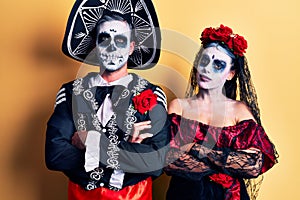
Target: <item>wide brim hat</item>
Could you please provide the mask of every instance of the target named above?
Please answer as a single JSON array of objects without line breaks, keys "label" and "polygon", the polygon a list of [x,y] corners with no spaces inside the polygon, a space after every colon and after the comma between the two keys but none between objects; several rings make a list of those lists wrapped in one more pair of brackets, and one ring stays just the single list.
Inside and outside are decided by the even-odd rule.
[{"label": "wide brim hat", "polygon": [[106,10],[121,13],[119,14],[130,16],[133,27],[135,46],[133,53],[129,56],[128,63],[128,68],[141,69],[147,69],[153,67],[159,60],[161,44],[161,35],[157,16],[151,0],[76,0],[69,16],[65,33],[62,46],[62,50],[64,54],[76,60],[93,65],[100,66],[99,61],[96,55],[95,47],[96,43],[96,39],[93,33],[98,21]]}]

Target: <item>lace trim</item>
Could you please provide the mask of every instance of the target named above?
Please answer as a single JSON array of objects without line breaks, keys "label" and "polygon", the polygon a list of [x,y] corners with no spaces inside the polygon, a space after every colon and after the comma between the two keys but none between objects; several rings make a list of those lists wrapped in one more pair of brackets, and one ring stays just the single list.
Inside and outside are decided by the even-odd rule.
[{"label": "lace trim", "polygon": [[258,176],[261,172],[263,159],[261,151],[257,149],[245,150],[235,151],[225,150],[227,149],[219,150],[212,150],[205,147],[203,145],[195,144],[192,148],[190,152],[193,156],[195,156],[200,159],[206,157],[215,165],[220,167],[223,171],[235,176],[240,176],[246,178],[253,178]]}]

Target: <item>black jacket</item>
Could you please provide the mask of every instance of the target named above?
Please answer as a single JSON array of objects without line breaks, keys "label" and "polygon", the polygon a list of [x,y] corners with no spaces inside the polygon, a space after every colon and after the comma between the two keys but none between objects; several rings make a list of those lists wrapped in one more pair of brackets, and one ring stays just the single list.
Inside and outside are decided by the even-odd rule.
[{"label": "black jacket", "polygon": [[[122,87],[115,86],[114,88],[100,87],[91,88],[91,91],[95,94],[96,104],[101,105],[107,93],[111,92],[112,90],[121,92],[114,92],[111,98],[114,104],[118,100],[118,105],[112,108],[117,115],[117,120],[118,124],[116,132],[119,141],[118,148],[120,149],[118,159],[121,168],[125,173],[123,187],[135,184],[151,176],[156,177],[161,174],[165,159],[166,152],[168,151],[169,137],[169,121],[167,120],[166,105],[166,99],[165,95],[159,86],[154,85],[132,73],[133,80],[128,86],[129,91],[135,89],[137,83],[141,81],[147,82],[142,89],[140,88],[141,93],[149,88],[155,94],[157,94],[157,103],[152,110],[144,114],[137,111],[132,117],[136,117],[136,122],[151,120],[152,128],[146,132],[154,133],[153,137],[145,139],[141,144],[128,142],[124,137],[125,133],[124,125],[129,118],[127,117],[128,107],[132,103],[132,99],[136,94],[131,93],[126,99],[120,98],[122,92]],[[56,104],[54,111],[47,124],[45,152],[46,162],[47,167],[51,170],[62,171],[72,181],[86,188],[91,181],[91,172],[85,172],[84,166],[85,160],[85,151],[77,148],[71,144],[71,139],[74,133],[77,131],[76,118],[78,111],[83,112],[89,116],[89,112],[93,112],[91,104],[81,97],[74,95],[74,81],[63,85],[57,95]],[[100,180],[96,180],[96,187],[102,186],[109,187],[109,182],[113,169],[108,168],[107,159],[107,155],[109,139],[101,136],[100,153],[101,151],[101,160],[99,164],[104,171],[104,173]],[[91,119],[88,119],[89,124],[87,126],[88,131],[96,129],[92,124]],[[90,74],[83,78],[85,83],[94,74]]]}]

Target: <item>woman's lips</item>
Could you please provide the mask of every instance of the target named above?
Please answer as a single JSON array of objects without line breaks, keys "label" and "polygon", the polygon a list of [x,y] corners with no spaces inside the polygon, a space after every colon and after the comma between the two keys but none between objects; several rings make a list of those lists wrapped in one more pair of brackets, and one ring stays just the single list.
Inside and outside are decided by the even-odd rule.
[{"label": "woman's lips", "polygon": [[211,80],[210,78],[204,75],[200,75],[200,80],[204,82],[207,82]]}]

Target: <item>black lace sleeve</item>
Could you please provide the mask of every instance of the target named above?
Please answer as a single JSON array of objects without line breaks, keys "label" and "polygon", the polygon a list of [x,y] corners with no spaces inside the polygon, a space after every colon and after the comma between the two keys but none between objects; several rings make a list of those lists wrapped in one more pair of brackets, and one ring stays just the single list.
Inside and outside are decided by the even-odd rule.
[{"label": "black lace sleeve", "polygon": [[261,172],[263,161],[263,154],[259,149],[253,148],[245,150],[239,150],[235,151],[225,148],[214,150],[207,148],[204,146],[199,144],[195,144],[191,149],[189,153],[199,159],[208,158],[211,163],[220,171],[235,177],[248,178],[252,178],[256,177],[261,174]]},{"label": "black lace sleeve", "polygon": [[204,158],[203,159],[199,159],[183,151],[181,151],[177,149],[172,148],[168,153],[166,159],[166,160],[168,164],[164,169],[167,175],[171,176],[174,175],[193,180],[200,180],[202,177],[213,173],[214,171],[212,170],[208,160]]}]

